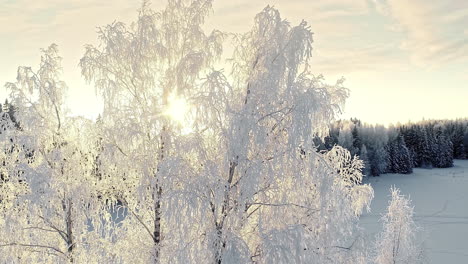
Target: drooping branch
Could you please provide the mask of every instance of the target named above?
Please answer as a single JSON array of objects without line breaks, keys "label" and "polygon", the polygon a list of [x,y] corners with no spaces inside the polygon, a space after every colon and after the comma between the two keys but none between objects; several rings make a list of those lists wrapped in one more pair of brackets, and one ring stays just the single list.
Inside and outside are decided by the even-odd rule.
[{"label": "drooping branch", "polygon": [[13,242],[13,243],[4,244],[0,244],[0,247],[2,247],[17,246],[24,247],[41,248],[48,249],[52,250],[65,256],[67,255],[62,251],[61,250],[51,246],[42,245],[38,244],[34,244],[20,243]]}]

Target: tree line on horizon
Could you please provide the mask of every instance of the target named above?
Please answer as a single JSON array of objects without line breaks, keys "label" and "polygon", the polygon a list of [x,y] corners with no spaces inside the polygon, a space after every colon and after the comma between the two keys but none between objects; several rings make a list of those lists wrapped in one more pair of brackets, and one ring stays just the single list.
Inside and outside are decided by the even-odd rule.
[{"label": "tree line on horizon", "polygon": [[[468,119],[444,120],[425,120],[417,122],[410,122],[403,124],[392,125],[388,127],[378,124],[367,124],[356,118],[352,118],[348,120],[339,120],[330,125],[329,134],[323,138],[317,137],[313,138],[318,151],[327,152],[331,150],[338,144],[348,150],[352,156],[358,156],[364,163],[363,174],[369,176],[377,176],[388,173],[412,174],[414,168],[444,168],[453,167],[453,159],[468,159],[468,133]],[[15,107],[6,98],[4,103],[0,105],[0,113],[7,112],[15,127],[20,127],[15,117]]]},{"label": "tree line on horizon", "polygon": [[339,145],[350,151],[351,155],[355,155],[362,159],[365,166],[363,170],[364,174],[370,176],[377,176],[387,173],[411,174],[414,168],[442,168],[453,167],[453,159],[466,159],[468,155],[468,125],[468,119],[444,120],[426,120],[394,125],[387,127],[377,124],[367,124],[356,118],[348,120],[340,120],[334,123],[330,127],[329,135],[323,139],[315,138],[319,151],[329,151],[334,145]]}]

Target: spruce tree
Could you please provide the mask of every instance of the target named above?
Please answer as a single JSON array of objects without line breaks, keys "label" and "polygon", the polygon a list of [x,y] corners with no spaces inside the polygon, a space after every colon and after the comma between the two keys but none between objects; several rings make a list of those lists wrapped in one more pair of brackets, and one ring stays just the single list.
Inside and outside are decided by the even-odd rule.
[{"label": "spruce tree", "polygon": [[361,151],[360,154],[360,158],[363,162],[364,167],[363,168],[363,174],[367,176],[369,176],[371,171],[370,168],[370,162],[366,145],[362,145]]},{"label": "spruce tree", "polygon": [[468,126],[465,125],[464,129],[463,144],[465,147],[465,155],[468,159]]},{"label": "spruce tree", "polygon": [[415,125],[410,124],[407,126],[402,126],[400,130],[405,142],[407,147],[409,151],[412,162],[412,167],[420,167],[420,159],[418,153],[419,138],[416,129]]},{"label": "spruce tree", "polygon": [[434,127],[434,134],[433,139],[434,141],[432,145],[432,163],[434,167],[441,168],[453,167],[453,145],[444,132],[443,125],[439,124]]},{"label": "spruce tree", "polygon": [[418,136],[418,144],[416,150],[417,155],[419,160],[418,161],[418,166],[421,167],[431,167],[432,165],[431,150],[431,146],[433,146],[433,138],[431,134],[427,132],[426,128],[423,126],[418,126],[416,129]]},{"label": "spruce tree", "polygon": [[370,154],[371,174],[374,176],[378,176],[387,172],[388,162],[388,153],[385,148],[384,146],[378,145],[370,152]]},{"label": "spruce tree", "polygon": [[406,146],[404,139],[402,135],[398,134],[397,136],[390,141],[388,145],[389,157],[389,171],[393,173],[397,173],[406,174],[412,173],[412,165],[413,163],[411,157],[410,152]]},{"label": "spruce tree", "polygon": [[464,127],[463,123],[459,122],[458,121],[455,125],[454,131],[452,136],[453,150],[453,155],[455,159],[465,159],[467,158],[466,153],[464,141]]},{"label": "spruce tree", "polygon": [[352,133],[354,125],[350,123],[348,121],[344,123],[339,132],[338,140],[338,144],[343,147],[350,151],[351,155],[353,156],[357,154],[358,153],[354,147],[354,142],[353,133]]},{"label": "spruce tree", "polygon": [[355,124],[352,130],[353,144],[353,149],[358,153],[360,153],[362,146],[362,142],[358,132],[357,124]]}]

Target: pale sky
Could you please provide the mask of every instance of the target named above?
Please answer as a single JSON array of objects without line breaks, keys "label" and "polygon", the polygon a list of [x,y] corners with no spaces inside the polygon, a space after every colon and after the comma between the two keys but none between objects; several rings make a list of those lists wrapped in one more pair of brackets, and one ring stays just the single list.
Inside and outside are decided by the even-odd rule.
[{"label": "pale sky", "polygon": [[[314,34],[312,65],[316,74],[323,74],[329,83],[333,83],[342,76],[346,78],[345,86],[351,90],[343,118],[357,117],[366,122],[387,124],[412,120],[468,117],[468,0],[258,0],[214,0],[214,14],[207,20],[207,27],[233,32],[245,32],[252,26],[254,15],[269,3],[279,9],[283,17],[295,25],[303,19],[309,23]],[[68,102],[73,114],[94,117],[99,113],[101,106],[92,86],[85,84],[80,75],[79,60],[84,52],[84,44],[97,44],[96,27],[116,21],[130,22],[135,20],[141,0],[95,1],[91,0],[0,0],[0,84],[15,81],[17,65],[30,66],[37,69],[40,58],[39,49],[54,43],[58,44],[63,61],[64,79],[70,88]],[[152,9],[160,9],[166,2],[162,0],[153,0]],[[5,89],[0,89],[0,99],[7,96]]]}]

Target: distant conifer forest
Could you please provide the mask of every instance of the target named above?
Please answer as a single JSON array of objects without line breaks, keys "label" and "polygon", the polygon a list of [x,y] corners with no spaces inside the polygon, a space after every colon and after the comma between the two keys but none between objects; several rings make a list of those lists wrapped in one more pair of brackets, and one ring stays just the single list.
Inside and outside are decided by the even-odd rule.
[{"label": "distant conifer forest", "polygon": [[468,119],[446,120],[428,120],[388,126],[367,124],[358,119],[338,121],[330,126],[329,136],[323,139],[316,137],[315,142],[319,151],[326,151],[337,145],[344,147],[364,161],[365,166],[364,173],[370,176],[376,176],[386,173],[394,173],[407,174],[412,173],[413,168],[444,168],[453,166],[453,159],[466,159],[468,155]]}]

